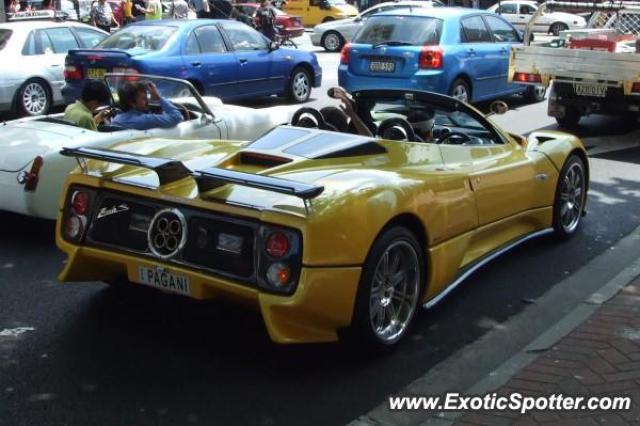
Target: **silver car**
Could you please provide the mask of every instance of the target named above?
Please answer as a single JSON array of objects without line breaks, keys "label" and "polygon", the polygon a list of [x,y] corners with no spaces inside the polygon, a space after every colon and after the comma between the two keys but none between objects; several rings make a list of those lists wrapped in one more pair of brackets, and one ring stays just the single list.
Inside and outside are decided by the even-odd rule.
[{"label": "silver car", "polygon": [[413,7],[435,7],[444,5],[438,0],[429,1],[413,0],[403,0],[380,3],[360,13],[355,17],[326,22],[315,26],[310,36],[311,41],[314,46],[321,46],[326,50],[332,52],[339,51],[345,43],[349,42],[361,27],[367,18],[377,13],[393,9]]},{"label": "silver car", "polygon": [[0,112],[10,111],[22,115],[38,115],[47,114],[52,105],[64,103],[60,90],[64,82],[64,64],[67,51],[74,48],[91,48],[107,36],[105,32],[90,26],[75,22],[57,22],[50,20],[26,21],[0,24],[0,61],[1,65],[0,80]]}]

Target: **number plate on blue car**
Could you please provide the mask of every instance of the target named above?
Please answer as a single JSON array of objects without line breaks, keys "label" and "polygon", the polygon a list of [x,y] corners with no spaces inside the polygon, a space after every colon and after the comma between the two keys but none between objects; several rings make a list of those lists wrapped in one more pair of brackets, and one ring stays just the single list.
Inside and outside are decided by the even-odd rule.
[{"label": "number plate on blue car", "polygon": [[369,64],[369,70],[372,72],[378,72],[391,73],[395,71],[395,63],[393,62],[381,61],[371,61]]}]

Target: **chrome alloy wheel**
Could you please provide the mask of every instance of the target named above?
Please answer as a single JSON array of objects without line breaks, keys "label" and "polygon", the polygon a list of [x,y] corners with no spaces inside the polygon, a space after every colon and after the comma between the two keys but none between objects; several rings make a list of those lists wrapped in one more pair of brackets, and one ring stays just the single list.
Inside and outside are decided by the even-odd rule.
[{"label": "chrome alloy wheel", "polygon": [[301,101],[305,101],[308,97],[310,93],[310,83],[309,78],[306,72],[300,71],[294,75],[293,80],[292,88],[293,94],[296,100]]},{"label": "chrome alloy wheel", "polygon": [[452,91],[452,97],[463,102],[468,102],[469,96],[467,89],[464,85],[460,84],[454,87]]},{"label": "chrome alloy wheel", "polygon": [[389,344],[399,340],[410,323],[415,312],[419,296],[420,278],[418,254],[412,245],[405,241],[401,240],[393,243],[387,248],[376,265],[370,292],[369,309],[370,324],[374,333],[382,342]]},{"label": "chrome alloy wheel", "polygon": [[323,46],[327,51],[331,52],[335,52],[339,50],[341,44],[341,40],[339,35],[336,33],[332,32],[325,35],[324,40],[324,46]]},{"label": "chrome alloy wheel", "polygon": [[585,192],[585,177],[583,165],[579,162],[575,162],[567,169],[562,179],[560,194],[560,224],[565,232],[569,234],[573,232],[579,224],[584,206]]},{"label": "chrome alloy wheel", "polygon": [[40,115],[46,111],[48,104],[48,96],[45,88],[40,83],[33,81],[35,82],[28,83],[24,88],[22,92],[22,104],[25,112],[31,115]]}]

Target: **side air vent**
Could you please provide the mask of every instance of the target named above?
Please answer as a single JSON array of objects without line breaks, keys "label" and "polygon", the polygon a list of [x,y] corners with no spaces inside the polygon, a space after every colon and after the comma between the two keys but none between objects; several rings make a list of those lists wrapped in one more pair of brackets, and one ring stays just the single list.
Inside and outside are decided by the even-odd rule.
[{"label": "side air vent", "polygon": [[274,167],[282,165],[288,163],[292,161],[291,159],[275,156],[260,153],[250,152],[242,152],[240,155],[240,163],[242,164],[259,166],[268,167]]},{"label": "side air vent", "polygon": [[372,141],[371,141],[329,153],[315,157],[315,159],[327,159],[334,158],[349,157],[371,155],[383,154],[387,152],[386,148]]}]

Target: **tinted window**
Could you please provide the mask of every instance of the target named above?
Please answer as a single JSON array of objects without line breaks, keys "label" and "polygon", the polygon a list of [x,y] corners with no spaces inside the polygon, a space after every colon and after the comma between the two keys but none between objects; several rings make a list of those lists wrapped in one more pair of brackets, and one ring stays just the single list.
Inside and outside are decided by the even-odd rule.
[{"label": "tinted window", "polygon": [[480,16],[476,16],[462,20],[462,38],[463,42],[471,43],[480,42],[491,42],[492,40],[491,36],[486,27],[484,22]]},{"label": "tinted window", "polygon": [[127,26],[102,41],[97,47],[104,48],[133,49],[158,50],[161,49],[176,30],[176,27],[162,26],[157,26],[146,25],[142,26]]},{"label": "tinted window", "polygon": [[106,37],[106,35],[100,32],[85,28],[79,27],[74,28],[84,47],[94,47]]},{"label": "tinted window", "polygon": [[403,16],[379,16],[373,15],[366,23],[362,29],[355,37],[354,43],[371,44],[375,45],[392,41],[395,42],[405,43],[409,45],[438,45],[442,28],[442,21],[438,19],[427,17]]},{"label": "tinted window", "polygon": [[228,21],[221,24],[230,40],[233,49],[237,51],[267,50],[269,46],[267,40],[259,33],[243,24]]},{"label": "tinted window", "polygon": [[53,44],[54,52],[59,54],[66,53],[71,49],[78,48],[78,43],[75,37],[72,33],[70,29],[66,28],[54,28],[50,29],[47,29],[46,32]]},{"label": "tinted window", "polygon": [[4,29],[0,29],[0,50],[2,50],[7,44],[11,36],[12,32],[11,30]]},{"label": "tinted window", "polygon": [[505,5],[501,5],[497,10],[497,13],[512,14],[516,14],[517,12],[517,5],[515,4],[503,4]]},{"label": "tinted window", "polygon": [[226,52],[226,49],[223,40],[217,27],[209,25],[197,28],[194,32],[199,43],[201,52],[204,53],[221,53]]},{"label": "tinted window", "polygon": [[488,25],[493,34],[495,42],[519,42],[519,37],[517,33],[513,27],[509,24],[501,19],[493,16],[485,16]]},{"label": "tinted window", "polygon": [[536,8],[530,5],[520,5],[520,13],[523,14],[532,14],[536,12]]}]

